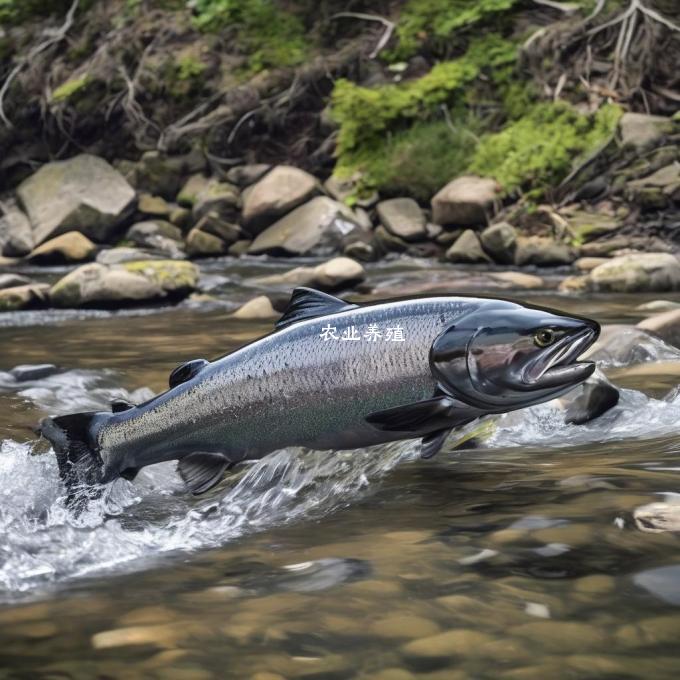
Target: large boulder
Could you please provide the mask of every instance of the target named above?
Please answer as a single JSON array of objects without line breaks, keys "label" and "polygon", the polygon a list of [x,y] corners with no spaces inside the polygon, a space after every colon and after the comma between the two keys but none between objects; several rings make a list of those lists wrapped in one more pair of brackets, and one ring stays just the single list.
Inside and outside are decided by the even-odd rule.
[{"label": "large boulder", "polygon": [[637,328],[650,332],[661,338],[666,342],[680,348],[680,309],[672,310],[657,314],[642,321],[637,324]]},{"label": "large boulder", "polygon": [[484,250],[494,261],[504,264],[510,264],[514,262],[515,253],[517,242],[517,233],[514,227],[507,222],[499,222],[488,227],[480,233],[479,237]]},{"label": "large boulder", "polygon": [[522,266],[532,264],[538,266],[555,266],[571,264],[576,258],[576,253],[574,249],[566,244],[558,242],[553,239],[548,237],[531,236],[529,237],[518,237],[515,255],[515,264]]},{"label": "large boulder", "polygon": [[416,241],[424,239],[427,235],[426,228],[426,218],[416,201],[411,198],[395,198],[379,202],[377,206],[377,213],[381,222],[389,232],[407,241]]},{"label": "large boulder", "polygon": [[152,259],[166,259],[162,254],[131,247],[118,247],[101,250],[96,257],[96,262],[106,265],[112,265],[121,264],[127,262],[140,261]]},{"label": "large boulder", "polygon": [[23,285],[0,289],[0,311],[12,311],[36,307],[41,307],[45,305],[49,289],[49,285],[45,284],[33,284]]},{"label": "large boulder", "polygon": [[353,284],[363,280],[366,274],[364,267],[359,262],[347,257],[336,257],[315,267],[298,267],[282,274],[276,274],[269,276],[256,278],[252,281],[260,285],[270,285],[291,287],[298,286],[309,286],[325,290],[333,290]]},{"label": "large boulder", "polygon": [[627,189],[629,199],[639,203],[644,209],[664,209],[670,201],[680,201],[680,162],[674,162],[645,177],[628,182]]},{"label": "large boulder", "polygon": [[601,213],[591,213],[584,211],[578,211],[569,216],[568,224],[569,230],[578,242],[583,243],[590,241],[601,236],[609,234],[618,230],[621,225],[620,221],[615,217]]},{"label": "large boulder", "polygon": [[363,231],[355,221],[352,211],[346,206],[327,197],[316,197],[291,212],[258,235],[247,251],[252,254],[271,253],[283,253],[291,255],[316,254],[321,255],[328,254],[340,249]]},{"label": "large boulder", "polygon": [[638,113],[626,112],[621,118],[619,122],[619,129],[622,142],[624,146],[630,146],[640,149],[650,146],[661,139],[664,135],[671,131],[673,124],[670,119],[660,116]]},{"label": "large boulder", "polygon": [[134,205],[135,192],[122,175],[101,158],[86,153],[67,160],[48,163],[19,185],[17,194],[31,222],[36,244],[58,235],[70,231],[78,231],[97,242],[106,242]]},{"label": "large boulder", "polygon": [[246,230],[253,235],[260,233],[263,229],[279,218],[306,201],[320,189],[317,179],[309,173],[294,167],[281,165],[274,168],[244,193],[242,216]]},{"label": "large boulder", "polygon": [[0,290],[2,289],[16,287],[26,285],[31,283],[31,279],[27,277],[18,274],[9,273],[5,274],[0,274]]},{"label": "large boulder", "polygon": [[91,240],[79,232],[71,231],[44,242],[33,250],[28,258],[30,261],[48,264],[56,264],[82,262],[92,259],[96,252],[96,246]]},{"label": "large boulder", "polygon": [[29,219],[24,213],[14,206],[10,206],[0,218],[0,255],[11,257],[21,257],[28,254],[33,248],[34,244],[34,238],[32,228]]},{"label": "large boulder", "polygon": [[496,200],[500,191],[500,187],[494,179],[472,176],[462,176],[450,182],[439,191],[432,199],[432,216],[435,223],[443,225],[468,226],[477,226],[486,224],[489,217],[493,215]]},{"label": "large boulder", "polygon": [[491,259],[484,251],[477,235],[473,230],[467,228],[460,236],[452,246],[446,251],[446,259],[451,262],[462,263],[491,263]]},{"label": "large boulder", "polygon": [[199,273],[195,265],[186,261],[164,260],[148,260],[108,266],[97,263],[84,265],[71,272],[55,283],[49,291],[50,299],[56,307],[104,306],[121,306],[126,304],[167,299],[177,299],[196,289]]},{"label": "large boulder", "polygon": [[616,257],[598,266],[582,279],[582,288],[595,291],[612,292],[659,292],[676,290],[680,289],[680,263],[676,257],[668,253],[637,253]]}]

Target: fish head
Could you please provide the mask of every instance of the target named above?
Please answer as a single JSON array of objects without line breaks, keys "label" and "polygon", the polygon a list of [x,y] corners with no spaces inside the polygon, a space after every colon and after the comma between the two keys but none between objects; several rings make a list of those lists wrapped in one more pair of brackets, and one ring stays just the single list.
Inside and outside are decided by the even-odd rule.
[{"label": "fish head", "polygon": [[598,337],[601,328],[595,321],[554,311],[503,301],[489,301],[463,317],[448,328],[434,341],[430,353],[430,361],[433,372],[446,390],[469,405],[492,412],[511,410],[550,400],[568,391],[588,378],[596,370],[593,362],[578,362],[578,358]]}]

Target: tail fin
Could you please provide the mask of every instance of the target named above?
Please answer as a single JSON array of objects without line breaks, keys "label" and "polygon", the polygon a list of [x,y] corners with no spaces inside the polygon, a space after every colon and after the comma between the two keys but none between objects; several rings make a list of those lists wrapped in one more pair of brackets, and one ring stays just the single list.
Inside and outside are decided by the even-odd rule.
[{"label": "tail fin", "polygon": [[44,418],[40,424],[40,431],[53,445],[56,454],[60,475],[68,492],[67,505],[79,504],[98,496],[100,492],[96,487],[102,479],[102,460],[93,444],[90,431],[95,411],[61,416]]}]

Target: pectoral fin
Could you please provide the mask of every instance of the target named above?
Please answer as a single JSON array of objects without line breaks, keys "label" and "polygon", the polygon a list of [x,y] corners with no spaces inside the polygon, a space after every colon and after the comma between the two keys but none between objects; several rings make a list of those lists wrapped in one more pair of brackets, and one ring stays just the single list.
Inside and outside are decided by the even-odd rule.
[{"label": "pectoral fin", "polygon": [[455,400],[447,396],[438,396],[430,399],[371,413],[366,418],[367,422],[382,431],[418,432],[424,429],[433,429],[429,426],[434,422],[445,420],[451,413]]},{"label": "pectoral fin", "polygon": [[188,489],[195,495],[205,493],[220,482],[225,471],[231,464],[227,457],[219,453],[195,452],[179,460],[177,468],[179,473]]},{"label": "pectoral fin", "polygon": [[448,428],[433,432],[422,439],[421,446],[421,459],[429,459],[435,456],[441,448],[452,430],[452,428]]},{"label": "pectoral fin", "polygon": [[366,417],[366,421],[377,429],[384,431],[409,433],[414,437],[425,436],[436,431],[447,430],[468,423],[485,413],[470,406],[438,390],[435,397],[417,402],[371,413]]}]

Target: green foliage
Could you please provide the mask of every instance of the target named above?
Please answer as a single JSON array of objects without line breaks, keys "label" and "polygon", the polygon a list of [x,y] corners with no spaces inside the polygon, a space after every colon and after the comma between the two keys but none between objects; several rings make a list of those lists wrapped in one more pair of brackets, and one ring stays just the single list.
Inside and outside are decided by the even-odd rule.
[{"label": "green foliage", "polygon": [[70,79],[65,82],[54,90],[52,94],[51,101],[57,103],[68,100],[78,93],[83,91],[87,87],[90,82],[90,78],[87,74],[83,74],[82,76]]},{"label": "green foliage", "polygon": [[[15,24],[29,19],[49,16],[54,14],[65,15],[72,4],[72,0],[0,0],[0,27],[4,24],[8,25]],[[90,7],[94,0],[84,0],[80,3],[79,10],[82,11]]]},{"label": "green foliage", "polygon": [[177,77],[180,81],[189,81],[194,80],[201,76],[206,69],[206,65],[194,57],[187,55],[178,59],[175,65]]},{"label": "green foliage", "polygon": [[444,45],[448,42],[454,32],[491,19],[496,19],[519,1],[516,0],[409,0],[403,9],[397,27],[398,46],[391,55],[399,60],[414,55],[425,42],[432,42]]},{"label": "green foliage", "polygon": [[[475,126],[474,120],[461,123],[458,119],[453,130],[444,120],[431,122],[419,122],[409,128],[388,137],[384,142],[368,148],[350,158],[351,166],[348,170],[350,175],[353,168],[360,168],[364,175],[364,180],[359,188],[362,193],[376,188],[385,196],[408,195],[426,203],[433,194],[454,176],[464,171],[476,146],[476,138],[469,126]],[[340,163],[336,171],[339,175],[343,175],[343,167]]]},{"label": "green foliage", "polygon": [[337,149],[340,158],[373,143],[389,130],[399,124],[428,117],[437,107],[448,102],[458,90],[475,79],[485,67],[497,68],[516,60],[516,45],[495,35],[491,35],[472,43],[464,56],[458,59],[441,63],[432,68],[430,72],[421,78],[401,84],[391,84],[376,88],[361,87],[347,80],[339,80],[336,84],[332,96],[332,115],[340,126]]},{"label": "green foliage", "polygon": [[478,146],[468,170],[482,175],[493,177],[508,191],[531,187],[533,194],[540,194],[547,186],[557,184],[569,173],[575,162],[595,150],[613,134],[622,110],[614,105],[605,105],[592,116],[580,114],[565,102],[537,104],[527,115],[508,125],[498,133],[487,135]]},{"label": "green foliage", "polygon": [[293,66],[303,61],[307,50],[304,27],[299,18],[290,12],[279,8],[274,0],[197,0],[194,4],[195,22],[198,27],[208,32],[231,31],[237,44],[249,57],[249,70],[256,72],[272,66]]}]

